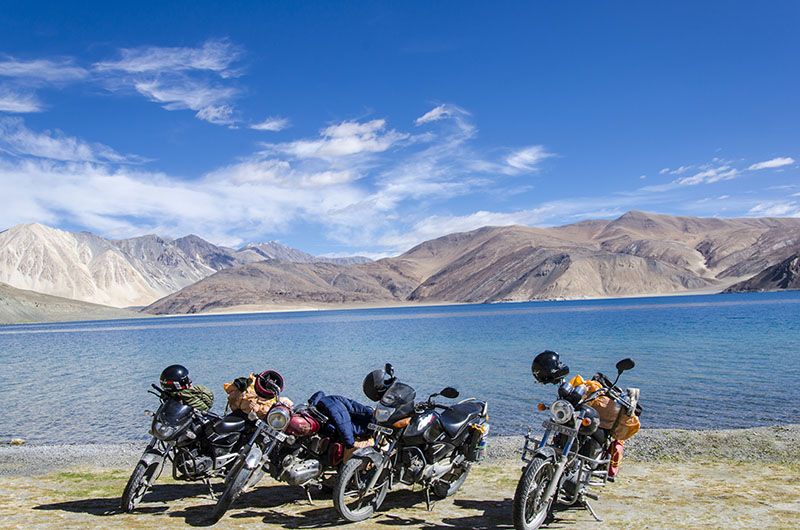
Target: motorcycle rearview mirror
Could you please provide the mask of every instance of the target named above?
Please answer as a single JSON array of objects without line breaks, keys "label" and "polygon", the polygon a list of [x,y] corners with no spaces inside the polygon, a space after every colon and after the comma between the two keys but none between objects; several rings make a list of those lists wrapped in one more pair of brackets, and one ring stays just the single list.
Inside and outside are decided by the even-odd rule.
[{"label": "motorcycle rearview mirror", "polygon": [[627,370],[634,368],[635,364],[633,360],[629,358],[621,360],[616,364],[617,372],[618,370],[617,376],[615,380],[611,386],[614,387],[619,379],[622,373]]},{"label": "motorcycle rearview mirror", "polygon": [[452,387],[445,387],[439,394],[446,398],[451,399],[455,398],[459,396],[459,394],[458,390]]},{"label": "motorcycle rearview mirror", "polygon": [[394,376],[394,369],[391,363],[386,363],[385,366],[384,370],[389,377],[390,375],[390,377]]},{"label": "motorcycle rearview mirror", "polygon": [[616,368],[619,373],[629,370],[633,369],[635,366],[635,362],[629,358],[621,360],[616,364]]}]

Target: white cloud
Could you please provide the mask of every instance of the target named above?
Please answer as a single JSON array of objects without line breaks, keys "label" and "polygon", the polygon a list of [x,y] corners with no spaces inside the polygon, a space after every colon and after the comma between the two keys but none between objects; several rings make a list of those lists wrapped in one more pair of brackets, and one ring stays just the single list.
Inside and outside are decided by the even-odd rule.
[{"label": "white cloud", "polygon": [[28,61],[23,61],[15,59],[11,57],[7,57],[6,61],[0,61],[0,76],[19,78],[23,80],[36,80],[52,82],[59,82],[74,81],[86,78],[90,74],[87,70],[74,65],[70,59],[64,59],[57,61],[43,59]]},{"label": "white cloud", "polygon": [[103,160],[116,163],[132,161],[116,152],[110,147],[97,143],[91,144],[76,138],[65,136],[61,131],[37,133],[26,128],[21,118],[0,118],[0,149],[16,156],[31,156],[63,161],[98,161]]},{"label": "white cloud", "polygon": [[416,119],[415,122],[416,125],[421,125],[427,123],[444,119],[452,115],[452,111],[448,109],[447,105],[442,104],[429,111],[422,116]]},{"label": "white cloud", "polygon": [[137,82],[133,85],[137,91],[152,101],[162,103],[164,108],[170,110],[180,110],[189,109],[197,111],[196,116],[201,119],[218,124],[232,124],[231,116],[234,109],[225,103],[233,98],[237,93],[235,89],[228,87],[217,87],[186,79],[173,79],[168,81],[160,80],[142,81]]},{"label": "white cloud", "polygon": [[42,110],[42,105],[36,97],[32,94],[25,94],[16,92],[0,87],[0,112],[15,113],[25,113],[38,112]]},{"label": "white cloud", "polygon": [[279,144],[265,144],[268,150],[286,154],[300,159],[313,158],[332,158],[341,157],[363,153],[376,153],[385,151],[402,140],[407,139],[410,135],[392,130],[385,131],[386,122],[382,119],[377,119],[367,122],[346,121],[328,127],[320,131],[321,138],[313,140],[300,140],[292,142]]},{"label": "white cloud", "polygon": [[554,156],[552,153],[547,152],[543,145],[535,145],[518,150],[510,154],[506,159],[506,163],[513,168],[521,170],[529,171],[537,169],[536,167],[541,160]]},{"label": "white cloud", "polygon": [[272,131],[276,132],[287,128],[290,124],[288,119],[284,118],[271,117],[267,119],[263,122],[255,124],[249,126],[251,129],[265,131]]},{"label": "white cloud", "polygon": [[209,40],[199,48],[183,47],[165,47],[147,46],[119,50],[122,58],[116,61],[97,62],[93,67],[99,71],[119,71],[136,74],[149,73],[166,73],[191,70],[206,71],[214,72],[223,77],[234,75],[235,71],[230,66],[242,56],[242,50],[225,40]]},{"label": "white cloud", "polygon": [[765,201],[754,206],[748,211],[748,215],[762,217],[800,217],[800,207],[793,201]]},{"label": "white cloud", "polygon": [[752,165],[747,168],[749,170],[757,170],[775,168],[781,167],[793,164],[795,163],[795,160],[789,157],[778,157],[770,160],[758,163]]},{"label": "white cloud", "polygon": [[720,181],[733,179],[741,173],[740,169],[733,168],[728,165],[724,165],[719,167],[705,170],[698,173],[690,177],[678,179],[675,183],[682,186],[691,185],[696,185],[702,183],[712,183]]},{"label": "white cloud", "polygon": [[671,169],[667,167],[660,170],[659,173],[661,175],[669,172],[670,170]]}]

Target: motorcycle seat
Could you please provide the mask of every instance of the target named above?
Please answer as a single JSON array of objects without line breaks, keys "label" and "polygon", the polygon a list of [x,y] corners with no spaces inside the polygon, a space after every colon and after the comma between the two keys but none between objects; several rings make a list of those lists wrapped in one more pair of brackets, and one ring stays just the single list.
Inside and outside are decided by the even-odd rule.
[{"label": "motorcycle seat", "polygon": [[218,434],[226,434],[240,431],[243,429],[245,422],[245,417],[241,414],[234,412],[222,418],[214,424],[214,431]]},{"label": "motorcycle seat", "polygon": [[467,425],[480,416],[484,406],[484,402],[474,401],[465,402],[457,404],[442,412],[440,417],[443,429],[450,438],[455,438]]}]

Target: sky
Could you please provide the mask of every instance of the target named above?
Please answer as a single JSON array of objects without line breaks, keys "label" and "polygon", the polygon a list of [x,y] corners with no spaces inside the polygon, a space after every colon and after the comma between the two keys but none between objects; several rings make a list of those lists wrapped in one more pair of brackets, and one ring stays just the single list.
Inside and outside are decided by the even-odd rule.
[{"label": "sky", "polygon": [[800,30],[800,2],[421,2],[297,2],[49,2],[0,0],[0,231],[27,221],[116,239],[151,234],[174,238],[193,233],[215,244],[238,247],[251,242],[273,241],[321,256],[394,256],[425,240],[490,225],[554,226],[590,219],[617,217],[630,210],[701,217],[800,217]]}]

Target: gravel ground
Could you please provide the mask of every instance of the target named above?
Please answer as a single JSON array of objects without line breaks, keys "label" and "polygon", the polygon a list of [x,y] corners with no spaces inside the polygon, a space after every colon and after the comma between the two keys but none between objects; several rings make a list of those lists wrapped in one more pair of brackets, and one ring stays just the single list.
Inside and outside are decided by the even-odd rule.
[{"label": "gravel ground", "polygon": [[[659,429],[643,430],[626,442],[625,459],[640,462],[655,462],[663,460],[685,461],[727,459],[750,462],[795,462],[800,460],[800,424],[734,430],[702,431]],[[116,444],[44,445],[0,445],[0,476],[37,476],[73,467],[133,468],[145,446],[142,442]],[[520,436],[495,436],[487,441],[487,462],[518,459],[523,442]]]}]

